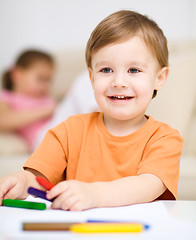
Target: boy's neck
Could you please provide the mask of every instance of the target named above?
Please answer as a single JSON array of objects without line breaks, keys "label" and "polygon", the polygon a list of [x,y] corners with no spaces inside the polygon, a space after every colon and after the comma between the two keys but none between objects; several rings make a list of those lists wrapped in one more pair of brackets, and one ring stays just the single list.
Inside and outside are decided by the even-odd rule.
[{"label": "boy's neck", "polygon": [[111,118],[105,115],[103,115],[103,118],[104,124],[106,128],[112,135],[117,136],[125,136],[130,134],[136,131],[146,123],[147,119],[145,115],[133,119],[125,120],[119,120]]}]

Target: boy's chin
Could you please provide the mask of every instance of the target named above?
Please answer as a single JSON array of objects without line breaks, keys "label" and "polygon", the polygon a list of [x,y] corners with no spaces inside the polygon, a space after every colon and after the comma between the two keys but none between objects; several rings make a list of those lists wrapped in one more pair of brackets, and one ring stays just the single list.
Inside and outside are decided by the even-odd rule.
[{"label": "boy's chin", "polygon": [[115,114],[107,115],[108,117],[114,119],[114,120],[123,121],[131,120],[133,117],[129,115],[122,113],[117,113]]}]

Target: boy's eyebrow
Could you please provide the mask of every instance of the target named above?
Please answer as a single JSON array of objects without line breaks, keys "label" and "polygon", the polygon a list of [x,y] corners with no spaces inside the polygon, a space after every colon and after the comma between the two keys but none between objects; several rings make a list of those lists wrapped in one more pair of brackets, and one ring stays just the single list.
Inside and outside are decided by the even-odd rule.
[{"label": "boy's eyebrow", "polygon": [[[126,65],[135,66],[139,66],[147,68],[145,67],[147,67],[147,63],[142,61],[131,61]],[[101,62],[97,62],[95,65],[95,68],[105,65],[108,66],[106,65],[111,65],[111,63],[109,62],[103,61],[99,61]]]},{"label": "boy's eyebrow", "polygon": [[147,63],[146,62],[138,61],[134,61],[130,62],[130,65],[136,66],[147,67]]},{"label": "boy's eyebrow", "polygon": [[103,65],[110,65],[110,63],[105,61],[99,61],[101,62],[97,62],[95,65],[95,68],[99,67]]}]

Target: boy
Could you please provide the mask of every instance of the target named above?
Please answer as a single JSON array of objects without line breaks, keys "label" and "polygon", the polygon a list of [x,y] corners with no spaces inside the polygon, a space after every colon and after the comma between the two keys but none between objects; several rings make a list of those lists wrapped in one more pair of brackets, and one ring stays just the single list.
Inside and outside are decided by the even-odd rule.
[{"label": "boy", "polygon": [[27,187],[32,186],[42,189],[35,180],[35,175],[42,175],[56,185],[46,196],[50,199],[56,197],[52,204],[52,208],[60,208],[66,210],[82,210],[97,207],[120,206],[153,201],[157,199],[176,199],[179,173],[179,164],[182,147],[182,139],[178,132],[167,125],[156,121],[151,117],[144,115],[151,100],[163,86],[168,76],[168,58],[167,41],[157,24],[143,15],[130,11],[119,11],[105,18],[95,29],[92,33],[86,47],[86,60],[96,100],[102,112],[96,113],[76,115],[71,117],[48,132],[43,141],[24,165],[25,170],[3,179],[0,185],[0,201],[4,198],[27,198]]}]

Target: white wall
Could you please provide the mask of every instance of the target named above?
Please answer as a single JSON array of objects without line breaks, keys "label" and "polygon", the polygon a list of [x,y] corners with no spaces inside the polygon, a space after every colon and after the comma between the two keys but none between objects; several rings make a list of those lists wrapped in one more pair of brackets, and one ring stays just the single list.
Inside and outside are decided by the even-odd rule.
[{"label": "white wall", "polygon": [[151,17],[158,23],[165,33],[169,41],[189,39],[196,38],[196,0],[136,0],[138,1],[130,0],[5,0],[0,0],[0,74],[6,67],[10,67],[16,55],[25,48],[32,47],[38,47],[52,52],[61,51],[61,49],[75,48],[79,47],[84,48],[90,34],[99,21],[111,13],[121,9],[129,9],[138,11]]}]

